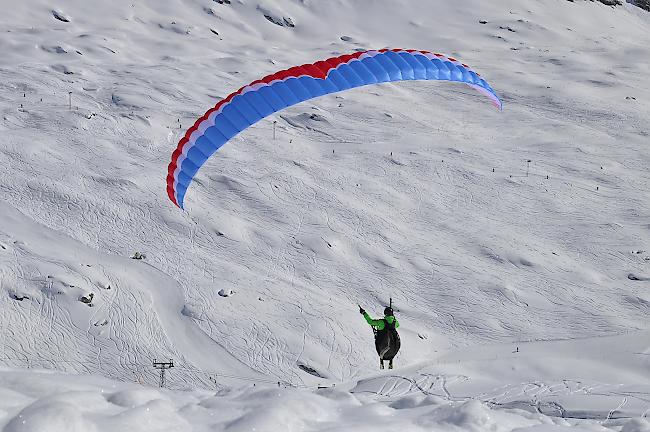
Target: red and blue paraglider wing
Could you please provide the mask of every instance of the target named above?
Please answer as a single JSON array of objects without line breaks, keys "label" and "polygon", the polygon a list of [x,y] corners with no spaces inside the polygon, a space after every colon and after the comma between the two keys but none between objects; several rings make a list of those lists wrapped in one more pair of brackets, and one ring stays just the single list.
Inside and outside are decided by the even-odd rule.
[{"label": "red and blue paraglider wing", "polygon": [[167,186],[168,195],[174,204],[183,209],[185,194],[196,173],[211,155],[237,134],[269,115],[297,103],[324,95],[370,84],[407,80],[440,80],[466,83],[487,96],[497,108],[502,109],[502,103],[488,83],[469,67],[453,58],[424,51],[393,49],[359,52],[283,70],[248,84],[224,99],[198,119],[179,142],[168,167]]}]

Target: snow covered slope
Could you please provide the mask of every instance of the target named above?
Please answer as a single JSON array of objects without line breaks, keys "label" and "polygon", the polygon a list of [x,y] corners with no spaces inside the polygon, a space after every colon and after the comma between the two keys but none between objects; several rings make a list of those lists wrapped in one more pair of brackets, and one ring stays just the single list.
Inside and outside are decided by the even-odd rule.
[{"label": "snow covered slope", "polygon": [[[4,432],[74,432],[127,430],[141,432],[164,431],[300,431],[367,430],[442,431],[555,432],[568,430],[614,432],[646,432],[650,429],[649,412],[648,352],[638,352],[639,348],[648,346],[650,331],[638,335],[565,341],[524,343],[513,353],[510,346],[493,346],[463,350],[441,357],[436,362],[371,375],[356,383],[345,383],[329,388],[289,388],[257,382],[228,389],[175,391],[157,389],[132,383],[116,382],[94,376],[78,376],[42,371],[31,371],[0,368],[0,429]],[[607,343],[608,353],[604,354],[600,348]]]},{"label": "snow covered slope", "polygon": [[[358,379],[377,367],[369,329],[358,314],[357,302],[377,315],[392,296],[396,304],[403,343],[397,366],[420,364],[451,348],[518,341],[599,337],[648,329],[650,306],[650,159],[649,14],[629,4],[614,9],[598,3],[557,0],[525,0],[437,2],[389,1],[220,1],[198,0],[104,2],[31,0],[4,7],[0,22],[0,200],[0,359],[5,366],[56,368],[155,384],[151,360],[173,358],[178,367],[169,376],[171,386],[210,385],[215,375],[299,383]],[[478,95],[462,86],[413,82],[368,87],[300,104],[254,126],[228,144],[202,169],[187,195],[185,214],[166,198],[164,178],[171,151],[195,118],[232,90],[275,70],[341,53],[387,46],[433,50],[457,57],[480,71],[504,100],[505,112],[497,112]],[[130,260],[134,251],[146,254],[145,260]]]},{"label": "snow covered slope", "polygon": [[[543,415],[511,410],[493,410],[475,401],[453,405],[446,404],[442,398],[431,396],[403,398],[392,404],[374,400],[362,394],[356,395],[334,389],[327,389],[314,392],[280,388],[250,388],[218,393],[195,390],[191,392],[170,392],[93,377],[79,377],[73,381],[70,376],[54,373],[50,374],[8,370],[0,370],[0,394],[14,398],[14,403],[8,405],[7,398],[0,400],[0,408],[13,417],[7,422],[0,421],[6,432],[46,431],[53,432],[107,432],[126,430],[141,432],[164,431],[251,431],[268,432],[280,430],[292,431],[375,430],[388,427],[412,431],[483,430],[508,431],[512,430],[544,432],[555,431],[571,423],[562,419],[553,419]],[[620,421],[628,431],[644,431],[639,428],[649,424],[642,419]],[[57,389],[65,390],[65,394],[57,393]],[[575,430],[595,430],[579,427]]]},{"label": "snow covered slope", "polygon": [[[5,432],[17,432],[47,430],[53,432],[71,432],[132,430],[140,432],[161,431],[249,431],[272,432],[280,429],[290,431],[308,430],[313,431],[348,430],[369,430],[388,426],[392,428],[401,427],[411,431],[481,430],[546,432],[562,430],[571,423],[565,420],[521,412],[495,411],[473,400],[453,408],[437,398],[406,399],[407,403],[390,405],[361,398],[337,390],[328,390],[315,393],[282,389],[243,389],[231,394],[216,394],[196,390],[190,393],[173,393],[142,388],[132,384],[109,382],[103,379],[85,377],[77,382],[71,382],[68,376],[56,374],[47,375],[12,371],[2,371],[3,392],[19,400],[17,406],[6,407],[15,416],[5,426]],[[642,432],[649,422],[642,419],[620,421],[626,431]],[[20,382],[32,380],[32,391],[26,394]],[[65,396],[53,392],[53,388],[63,388],[68,392]],[[578,427],[574,430],[595,430],[590,427]]]}]

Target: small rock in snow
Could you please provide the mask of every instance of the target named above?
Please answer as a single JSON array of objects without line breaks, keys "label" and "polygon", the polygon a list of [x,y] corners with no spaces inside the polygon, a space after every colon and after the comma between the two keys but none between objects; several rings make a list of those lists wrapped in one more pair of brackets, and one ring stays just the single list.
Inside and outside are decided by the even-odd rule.
[{"label": "small rock in snow", "polygon": [[650,281],[650,277],[639,275],[640,274],[629,273],[628,276],[627,276],[629,280],[638,281]]},{"label": "small rock in snow", "polygon": [[222,288],[218,293],[220,296],[224,297],[228,297],[233,295],[234,293],[235,292],[231,289]]},{"label": "small rock in snow", "polygon": [[67,50],[61,46],[57,45],[41,45],[41,49],[44,51],[51,53],[60,54],[66,54]]},{"label": "small rock in snow", "polygon": [[14,292],[11,292],[10,294],[10,298],[14,299],[12,300],[22,301],[26,299],[28,300],[30,299],[29,296],[28,296],[24,294],[18,294]]},{"label": "small rock in snow", "polygon": [[320,378],[326,378],[314,368],[308,365],[302,363],[298,363],[298,367],[302,370],[311,375]]},{"label": "small rock in snow", "polygon": [[94,297],[94,293],[90,293],[86,296],[81,296],[79,299],[79,301],[86,304],[91,305],[92,301]]},{"label": "small rock in snow", "polygon": [[140,260],[146,259],[146,255],[136,251],[131,257],[131,259]]},{"label": "small rock in snow", "polygon": [[54,18],[60,21],[68,23],[69,21],[70,23],[70,19],[61,12],[56,10],[52,10],[52,14]]}]

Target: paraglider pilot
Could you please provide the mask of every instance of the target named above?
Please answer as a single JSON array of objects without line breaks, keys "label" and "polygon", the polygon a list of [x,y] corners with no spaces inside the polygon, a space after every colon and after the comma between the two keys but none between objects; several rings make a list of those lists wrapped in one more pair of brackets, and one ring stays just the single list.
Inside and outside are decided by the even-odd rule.
[{"label": "paraglider pilot", "polygon": [[364,317],[368,324],[372,327],[375,334],[375,347],[380,359],[380,369],[384,369],[384,361],[389,361],[389,369],[393,369],[393,359],[400,349],[401,343],[399,335],[396,330],[399,326],[399,322],[395,317],[391,307],[384,308],[384,318],[380,319],[374,319],[360,306],[359,311]]}]

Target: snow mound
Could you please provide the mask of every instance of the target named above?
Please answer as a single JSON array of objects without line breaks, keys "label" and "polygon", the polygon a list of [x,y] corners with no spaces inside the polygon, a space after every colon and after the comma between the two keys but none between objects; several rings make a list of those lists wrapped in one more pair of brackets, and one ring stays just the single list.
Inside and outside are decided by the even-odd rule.
[{"label": "snow mound", "polygon": [[52,432],[94,432],[98,429],[90,422],[85,420],[80,409],[82,402],[80,401],[76,404],[68,403],[44,398],[33,403],[23,409],[9,421],[3,429],[3,432],[41,432],[45,431]]},{"label": "snow mound", "polygon": [[[166,375],[170,388],[244,386],[251,380],[307,385],[359,383],[358,399],[373,398],[364,408],[389,422],[397,410],[407,423],[428,409],[440,415],[432,430],[446,421],[468,428],[493,427],[483,416],[504,407],[603,418],[642,415],[647,381],[647,347],[626,342],[613,351],[609,337],[648,328],[648,258],[650,201],[650,157],[647,151],[650,99],[645,59],[650,58],[649,14],[627,3],[613,9],[596,2],[543,0],[437,2],[274,0],[91,2],[80,0],[29,0],[3,8],[0,69],[0,263],[1,363],[9,366],[55,368],[156,385],[158,377],[151,358],[173,359],[179,365]],[[367,86],[301,103],[251,125],[211,157],[188,190],[186,212],[175,208],[166,195],[164,179],[171,152],[197,117],[238,88],[278,70],[358,50],[386,47],[428,49],[454,56],[476,68],[506,101],[501,113],[466,86],[421,81]],[[362,379],[378,372],[371,331],[358,313],[357,303],[378,314],[392,297],[395,301],[403,344],[394,378]],[[168,410],[163,397],[129,406],[135,419],[149,408]],[[529,341],[569,340],[566,357]],[[450,401],[459,412],[439,411],[434,398]],[[480,398],[482,405],[456,406],[462,396]],[[181,424],[182,410],[171,410],[170,424]],[[421,386],[433,400],[413,396]],[[602,349],[583,351],[586,340]],[[620,409],[619,390],[629,399]],[[461,356],[464,347],[479,347]]]},{"label": "snow mound", "polygon": [[622,427],[621,432],[650,432],[650,420],[643,418],[639,418],[635,419],[632,419],[626,422]]},{"label": "snow mound", "polygon": [[448,401],[432,396],[403,397],[392,401],[383,397],[351,393],[333,388],[319,389],[298,389],[264,385],[227,391],[173,391],[113,381],[95,377],[0,369],[0,396],[0,413],[0,429],[4,432],[94,432],[125,431],[147,432],[208,430],[216,432],[275,432],[279,430],[322,432],[336,430],[391,430],[481,432],[561,432],[572,426],[574,431],[648,432],[650,424],[644,417],[594,424],[546,416],[538,412],[496,408],[477,400],[460,402]]},{"label": "snow mound", "polygon": [[141,389],[132,389],[120,391],[112,394],[106,397],[107,401],[118,406],[126,408],[133,408],[144,405],[161,398],[161,393],[150,388],[143,388]]}]

